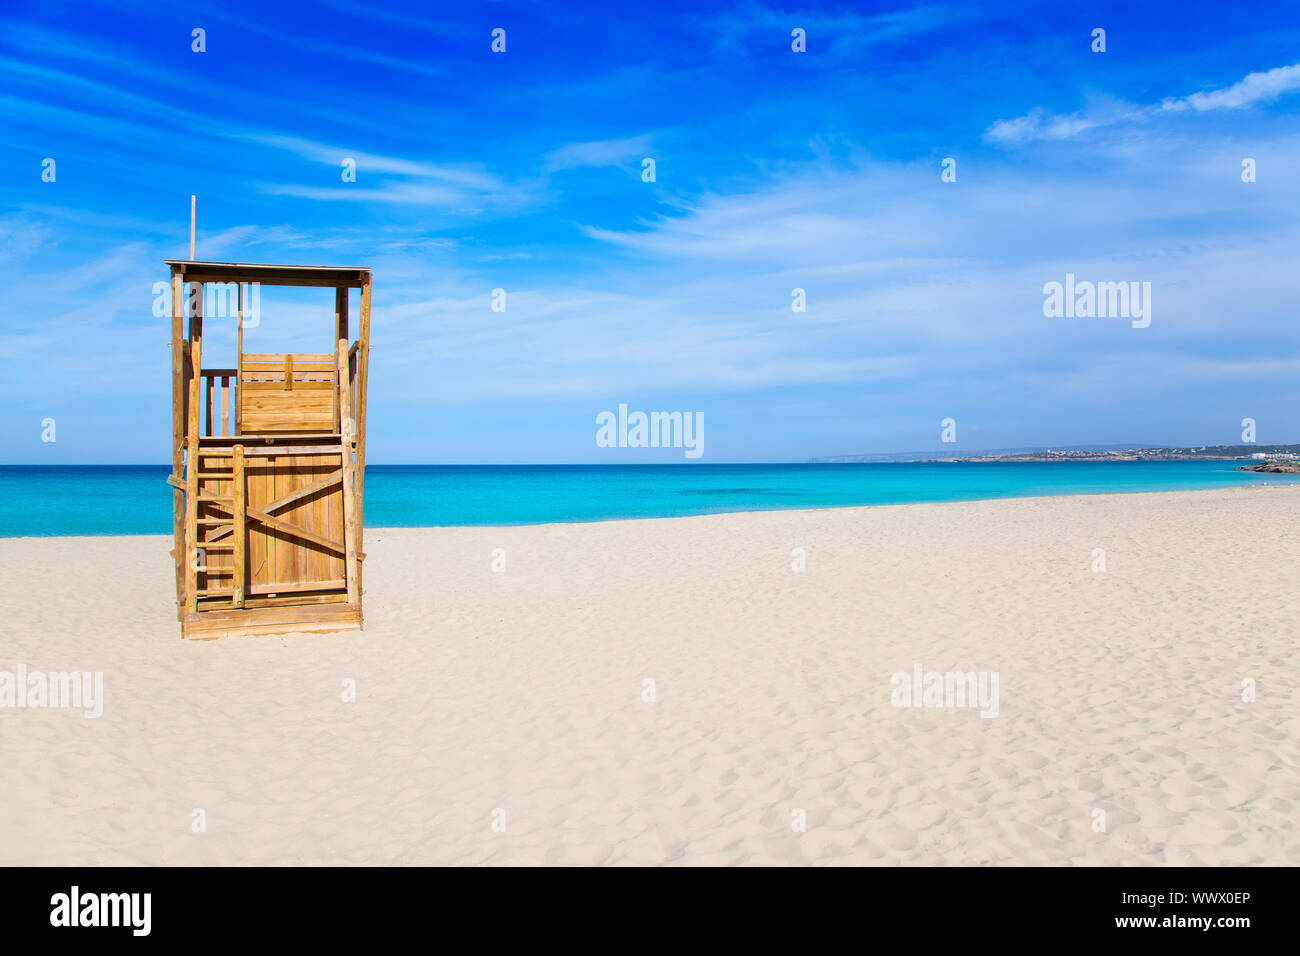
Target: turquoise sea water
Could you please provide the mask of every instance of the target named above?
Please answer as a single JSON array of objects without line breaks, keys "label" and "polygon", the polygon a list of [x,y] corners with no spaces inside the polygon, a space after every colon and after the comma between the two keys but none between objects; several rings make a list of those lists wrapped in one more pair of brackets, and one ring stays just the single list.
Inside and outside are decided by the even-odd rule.
[{"label": "turquoise sea water", "polygon": [[[1266,475],[1236,471],[1237,462],[1150,462],[751,464],[512,466],[368,466],[366,476],[366,522],[369,527],[516,524],[676,516],[728,512],[1091,493],[1152,491],[1298,482],[1300,476]],[[165,483],[167,466],[0,466],[0,537],[61,535],[171,533],[171,490]]]}]

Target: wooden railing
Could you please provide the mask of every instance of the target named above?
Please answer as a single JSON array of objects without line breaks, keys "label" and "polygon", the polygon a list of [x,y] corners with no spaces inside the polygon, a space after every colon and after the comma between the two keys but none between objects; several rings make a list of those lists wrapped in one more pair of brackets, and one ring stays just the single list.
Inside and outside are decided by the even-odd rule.
[{"label": "wooden railing", "polygon": [[236,406],[233,383],[236,378],[236,369],[206,369],[201,372],[201,437],[234,435],[232,411]]},{"label": "wooden railing", "polygon": [[[233,368],[214,368],[201,370],[200,397],[200,437],[234,437],[239,431],[237,396],[239,371]],[[330,355],[266,355],[245,353],[244,380],[260,381],[264,376],[269,381],[284,382],[286,390],[292,390],[295,384],[315,387],[318,382],[337,382],[339,370],[337,362],[327,369],[325,360],[335,362]],[[351,398],[357,388],[359,342],[354,342],[346,354],[346,377],[344,387]],[[279,360],[273,374],[261,368],[272,358]],[[342,427],[338,420],[339,398],[336,384],[335,405],[335,426]],[[255,385],[250,385],[248,397],[252,397]],[[358,410],[353,406],[351,413],[354,417]]]}]

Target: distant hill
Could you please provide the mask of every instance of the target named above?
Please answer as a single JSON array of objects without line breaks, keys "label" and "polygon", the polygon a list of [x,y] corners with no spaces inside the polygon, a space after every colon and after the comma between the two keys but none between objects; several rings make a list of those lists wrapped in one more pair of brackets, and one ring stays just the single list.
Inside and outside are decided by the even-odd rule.
[{"label": "distant hill", "polygon": [[1300,444],[1258,444],[1183,446],[1132,444],[1086,444],[1045,447],[1031,447],[978,450],[956,449],[821,457],[809,459],[814,463],[884,462],[957,460],[1093,460],[1170,459],[1176,460],[1249,458],[1252,454],[1300,454]]}]

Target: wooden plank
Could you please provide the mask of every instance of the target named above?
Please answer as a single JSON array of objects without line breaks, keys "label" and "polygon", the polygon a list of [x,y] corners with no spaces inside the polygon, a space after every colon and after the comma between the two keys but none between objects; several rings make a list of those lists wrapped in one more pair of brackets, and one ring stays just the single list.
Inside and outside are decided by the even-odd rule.
[{"label": "wooden plank", "polygon": [[292,354],[286,354],[284,357],[283,367],[284,381],[284,390],[291,391],[293,387],[294,367]]},{"label": "wooden plank", "polygon": [[301,582],[292,582],[265,584],[256,585],[249,588],[249,593],[255,595],[267,595],[295,593],[314,591],[343,590],[346,582],[342,579]]},{"label": "wooden plank", "polygon": [[[355,378],[356,374],[355,353],[356,343],[349,349],[347,362],[346,385],[349,407],[352,413],[351,421],[355,423],[356,410],[355,401]],[[356,502],[357,493],[356,484],[357,475],[355,461],[355,424],[354,424],[348,437],[351,439],[353,448],[352,467],[354,511],[357,507]],[[361,595],[361,564],[363,557],[359,543],[360,529],[358,525],[358,542],[356,546],[357,564],[357,594]],[[343,461],[348,461],[346,455]]]},{"label": "wooden plank", "polygon": [[286,455],[338,455],[341,449],[337,446],[325,445],[304,445],[302,446],[278,446],[246,448],[246,455],[257,457],[272,457]]},{"label": "wooden plank", "polygon": [[[214,610],[186,616],[182,623],[182,636],[191,640],[205,640],[228,636],[270,635],[296,632],[309,633],[325,633],[361,629],[363,621],[361,609],[344,603],[342,595],[306,595],[296,598],[250,598],[249,603],[256,600],[261,606],[235,610]],[[295,602],[286,606],[285,601]]]},{"label": "wooden plank", "polygon": [[[351,411],[352,421],[356,422],[356,360],[355,356],[356,346],[355,341],[347,352],[347,374],[346,378],[347,404]],[[356,553],[356,587],[357,601],[360,601],[361,587],[361,560],[360,525],[358,525],[355,545]],[[337,518],[341,537],[346,529],[342,527],[345,516],[343,509],[337,509],[338,515],[326,515],[326,520]],[[354,458],[352,458],[352,498],[356,499],[356,464],[354,443]],[[347,577],[347,563],[345,558],[342,569],[335,573]],[[355,442],[355,429],[354,427],[351,438]],[[347,455],[343,456],[344,463],[348,460]],[[331,565],[338,563],[337,558]]]},{"label": "wooden plank", "polygon": [[[256,373],[244,369],[244,382],[251,392],[283,392],[285,388],[285,371],[282,364],[272,376],[262,378],[256,377]],[[334,389],[334,376],[332,371],[329,377],[317,379],[295,377],[291,383],[295,389]]]},{"label": "wooden plank", "polygon": [[210,272],[205,270],[199,278],[199,273],[193,273],[192,282],[231,283],[257,281],[263,286],[331,288],[361,288],[363,280],[359,278],[348,277],[342,278],[302,278],[287,274],[260,273],[255,276],[245,272]]},{"label": "wooden plank", "polygon": [[291,359],[294,370],[298,373],[308,372],[317,375],[332,373],[336,363],[330,359],[320,360],[307,357],[299,353],[274,353],[272,359],[258,360],[245,356],[243,364],[245,377],[259,377],[274,381],[282,381],[286,359]]},{"label": "wooden plank", "polygon": [[232,439],[238,438],[247,446],[252,442],[259,440],[266,444],[282,442],[297,442],[315,439],[328,441],[332,447],[340,437],[339,433],[326,432],[300,433],[287,434],[275,433],[249,434],[238,436],[212,436],[200,438],[201,445],[209,446],[205,454],[218,454],[223,450],[220,446],[229,446],[233,444]]},{"label": "wooden plank", "polygon": [[288,521],[270,515],[265,512],[250,506],[246,508],[247,515],[281,532],[307,540],[338,553],[345,553],[345,545],[308,530]]},{"label": "wooden plank", "polygon": [[365,480],[368,367],[370,347],[371,282],[369,273],[366,273],[360,296],[360,326],[358,339],[356,396],[357,402],[355,410],[356,424],[356,448],[355,481],[358,570],[358,594],[365,593],[362,587],[364,560],[364,486]]},{"label": "wooden plank", "polygon": [[[264,369],[255,367],[245,367],[243,371],[243,381],[250,383],[273,384],[282,388],[285,383],[285,363],[281,362],[273,368]],[[305,369],[298,363],[294,363],[290,381],[294,387],[307,383],[319,383],[332,386],[334,381],[333,366],[325,369]]]},{"label": "wooden plank", "polygon": [[244,602],[244,585],[246,569],[246,556],[245,552],[246,538],[246,484],[244,462],[244,446],[235,444],[233,464],[233,532],[234,536],[233,561],[233,584],[232,607],[241,608]]},{"label": "wooden plank", "polygon": [[275,596],[265,595],[246,595],[246,608],[285,608],[311,604],[323,607],[328,610],[339,608],[348,609],[345,590],[335,589],[330,591],[312,592],[277,592]]},{"label": "wooden plank", "polygon": [[184,281],[174,267],[171,278],[172,315],[171,320],[172,411],[172,473],[168,482],[173,485],[173,523],[177,617],[181,618],[186,607],[186,560],[185,519],[184,447],[186,441],[184,432],[186,389],[184,380],[187,354],[183,332]]},{"label": "wooden plank", "polygon": [[335,295],[335,316],[334,341],[329,355],[324,357],[331,363],[335,371],[335,400],[333,406],[335,420],[334,431],[342,433],[346,430],[343,425],[342,407],[339,402],[340,391],[347,379],[346,362],[339,362],[339,345],[346,349],[349,336],[349,295],[347,289],[337,289]]},{"label": "wooden plank", "polygon": [[353,486],[354,470],[353,453],[356,425],[351,415],[348,375],[348,294],[346,289],[338,289],[336,293],[336,345],[338,385],[338,429],[341,433],[340,447],[342,454],[342,498],[344,531],[343,538],[345,548],[344,556],[348,603],[357,604],[359,600],[359,571],[356,517],[356,503]]},{"label": "wooden plank", "polygon": [[243,334],[243,308],[244,284],[240,282],[238,286],[237,303],[237,332],[235,382],[238,390],[235,403],[235,435],[242,434],[240,405],[242,397]]},{"label": "wooden plank", "polygon": [[[186,465],[186,541],[191,549],[197,541],[199,474],[198,445],[201,372],[203,283],[199,282],[191,286],[191,305],[189,321],[189,342],[190,374],[186,423],[187,460]],[[187,577],[186,613],[195,613],[197,609],[198,574]],[[190,554],[181,555],[186,567],[190,566]]]},{"label": "wooden plank", "polygon": [[[330,353],[287,353],[292,355],[296,366],[306,363],[320,364],[328,368],[333,366],[334,356]],[[261,364],[278,365],[282,364],[286,353],[248,353],[243,356],[244,364]]]},{"label": "wooden plank", "polygon": [[204,434],[210,435],[214,434],[213,428],[214,398],[214,392],[215,378],[210,375],[204,375],[205,407]]},{"label": "wooden plank", "polygon": [[[268,580],[266,566],[269,559],[272,536],[269,529],[254,523],[247,527],[247,566],[245,606],[249,606],[247,588],[259,580]],[[258,459],[250,466],[246,460],[246,475],[248,479],[248,488],[246,496],[246,511],[248,505],[258,506],[274,497],[270,490],[276,465],[275,459]],[[247,454],[248,446],[244,448]]]},{"label": "wooden plank", "polygon": [[314,598],[307,597],[295,599],[290,603],[272,604],[262,597],[258,602],[261,606],[256,609],[241,610],[225,608],[216,608],[197,617],[205,623],[214,624],[239,624],[244,622],[265,623],[306,623],[316,620],[335,620],[353,617],[358,609],[347,604],[342,595],[327,595],[313,607]]},{"label": "wooden plank", "polygon": [[322,374],[332,372],[336,363],[332,361],[313,361],[292,353],[279,353],[273,361],[255,361],[246,357],[243,364],[246,377],[261,377],[276,381],[282,381],[286,357],[292,359],[294,371]]},{"label": "wooden plank", "polygon": [[230,431],[229,427],[230,421],[229,415],[230,409],[230,382],[231,380],[229,376],[221,376],[221,433],[224,437],[230,435]]},{"label": "wooden plank", "polygon": [[358,281],[370,270],[364,267],[346,266],[325,266],[286,264],[246,263],[229,261],[179,259],[163,261],[170,266],[175,266],[183,271],[187,270],[192,277],[203,277],[205,281],[211,281],[210,274],[233,272],[239,273],[245,281],[264,278],[269,275],[283,272],[297,275],[304,278],[318,276],[331,278],[340,277],[349,277]]},{"label": "wooden plank", "polygon": [[[311,497],[304,502],[311,515],[309,526],[330,537],[342,540],[342,535],[330,535],[329,511],[338,497],[332,491]],[[344,580],[344,572],[334,570],[337,560],[334,554],[317,552],[313,555],[310,581]],[[313,484],[320,480],[319,463],[320,459],[314,459],[310,473],[311,477],[316,479]],[[341,489],[341,467],[339,473]]]},{"label": "wooden plank", "polygon": [[[299,580],[298,566],[302,557],[304,540],[286,541],[280,535],[273,542],[276,560],[270,571],[261,583]],[[298,485],[300,457],[290,455],[277,460],[278,475],[274,493],[277,498],[282,497]],[[291,514],[281,514],[276,517],[299,527],[305,526],[295,509],[290,509]],[[314,532],[318,531],[314,528],[310,528]]]},{"label": "wooden plank", "polygon": [[[291,455],[340,455],[339,445],[290,445],[268,446],[249,446],[245,444],[245,457],[273,457]],[[234,455],[230,450],[208,448],[203,450],[203,458],[230,458]],[[292,435],[278,435],[279,440],[296,437]],[[221,474],[228,477],[228,473]]]}]

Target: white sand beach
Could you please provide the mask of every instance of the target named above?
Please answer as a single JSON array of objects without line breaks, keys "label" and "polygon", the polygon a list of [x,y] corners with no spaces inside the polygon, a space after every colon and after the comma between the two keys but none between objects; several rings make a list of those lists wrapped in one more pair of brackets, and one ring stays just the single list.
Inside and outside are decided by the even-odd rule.
[{"label": "white sand beach", "polygon": [[[0,709],[0,864],[838,864],[1043,865],[1300,864],[1300,583],[1299,487],[1262,487],[1212,491],[1066,497],[501,528],[367,529],[365,632],[182,642],[175,619],[170,537],[0,539],[0,671],[103,671],[103,716],[40,707]],[[964,708],[894,707],[890,676],[915,669],[998,674],[997,717]],[[793,549],[804,549],[806,572],[793,571]],[[494,549],[505,550],[505,571],[492,571]],[[1094,571],[1094,549],[1105,550],[1105,571]]]}]

